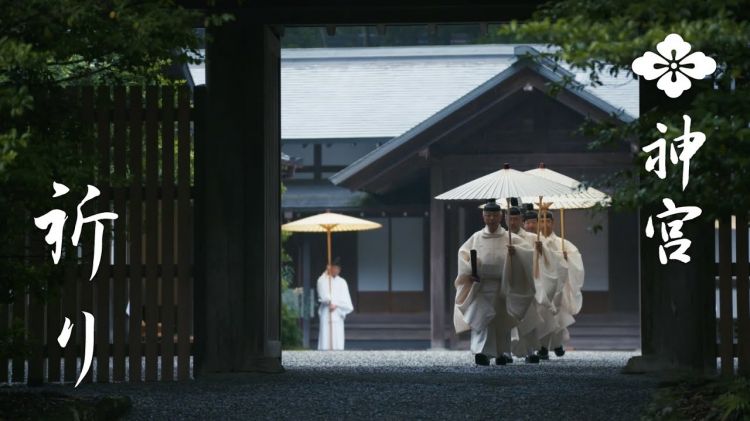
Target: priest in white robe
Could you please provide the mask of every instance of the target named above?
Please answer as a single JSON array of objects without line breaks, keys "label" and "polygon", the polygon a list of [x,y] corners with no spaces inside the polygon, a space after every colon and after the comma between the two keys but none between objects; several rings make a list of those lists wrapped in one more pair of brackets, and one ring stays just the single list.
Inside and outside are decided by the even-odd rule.
[{"label": "priest in white robe", "polygon": [[[525,213],[517,206],[518,202],[512,199],[508,214],[508,226],[512,232],[525,240],[530,246],[535,247],[534,264],[539,266],[534,282],[535,288],[535,300],[531,302],[526,314],[519,320],[519,324],[511,332],[512,353],[519,357],[525,357],[528,362],[537,362],[539,357],[534,354],[542,345],[541,340],[549,335],[555,329],[554,320],[554,306],[544,293],[546,285],[555,281],[557,274],[556,268],[557,263],[547,258],[551,253],[541,239],[541,235],[527,231],[522,228],[525,221],[536,220],[537,215],[532,206]],[[535,229],[536,225],[529,225]]]},{"label": "priest in white robe", "polygon": [[[524,213],[522,209],[515,205],[518,203],[511,200],[511,206],[508,210],[508,227],[511,232],[525,239],[530,245],[534,246],[537,240],[536,231],[530,232],[524,229],[524,225],[527,215],[530,220],[531,216],[530,212]],[[536,217],[536,213],[532,209],[534,219]]]},{"label": "priest in white robe", "polygon": [[346,280],[340,276],[340,261],[337,257],[323,274],[317,280],[317,292],[320,305],[318,310],[319,322],[318,350],[343,350],[345,345],[345,336],[344,321],[347,315],[353,311],[353,307]]},{"label": "priest in white robe", "polygon": [[575,322],[574,316],[578,314],[582,306],[582,296],[581,289],[583,285],[585,273],[581,253],[573,243],[566,239],[563,247],[563,240],[554,233],[554,219],[551,212],[547,212],[539,221],[544,239],[545,250],[549,252],[549,257],[557,267],[557,273],[556,282],[550,282],[546,284],[545,291],[546,298],[550,300],[555,310],[552,319],[545,317],[546,324],[554,326],[552,331],[540,339],[541,344],[539,354],[542,359],[547,359],[549,350],[553,350],[559,358],[565,354],[564,345],[570,338],[568,327]]},{"label": "priest in white robe", "polygon": [[[495,358],[496,365],[512,364],[510,331],[523,318],[534,299],[535,290],[531,269],[533,250],[522,237],[511,234],[500,226],[501,215],[500,208],[493,200],[485,205],[482,213],[485,227],[471,236],[460,248],[458,254],[458,276],[455,281],[456,293],[454,312],[454,324],[457,333],[471,330],[471,349],[477,365],[489,365],[491,358]],[[476,250],[476,274],[472,269],[471,250]]]}]

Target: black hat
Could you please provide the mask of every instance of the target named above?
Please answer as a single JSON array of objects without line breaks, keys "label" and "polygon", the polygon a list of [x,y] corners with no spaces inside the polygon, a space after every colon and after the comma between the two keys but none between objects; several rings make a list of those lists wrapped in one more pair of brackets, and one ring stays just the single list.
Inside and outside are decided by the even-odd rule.
[{"label": "black hat", "polygon": [[547,219],[554,220],[554,219],[553,215],[551,211],[547,211],[544,213],[544,217]]},{"label": "black hat", "polygon": [[482,206],[483,212],[500,212],[501,210],[500,206],[496,203],[495,199],[490,199]]},{"label": "black hat", "polygon": [[341,266],[341,260],[340,256],[337,256],[332,260],[331,265],[336,266]]},{"label": "black hat", "polygon": [[519,206],[519,202],[518,198],[513,197],[509,199],[510,203],[510,206],[516,207]]},{"label": "black hat", "polygon": [[538,218],[537,212],[533,210],[528,210],[524,213],[523,218],[524,223],[525,221]]},{"label": "black hat", "polygon": [[522,215],[522,214],[521,210],[517,207],[515,206],[513,206],[509,208],[509,215],[513,216],[514,215]]}]

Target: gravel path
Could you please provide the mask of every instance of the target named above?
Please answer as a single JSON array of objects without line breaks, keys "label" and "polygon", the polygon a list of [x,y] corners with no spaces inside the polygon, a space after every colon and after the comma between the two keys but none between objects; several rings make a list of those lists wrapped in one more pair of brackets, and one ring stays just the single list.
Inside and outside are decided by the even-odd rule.
[{"label": "gravel path", "polygon": [[468,351],[342,351],[336,352],[284,351],[285,374],[236,374],[181,383],[109,384],[87,384],[75,389],[70,385],[47,387],[62,392],[85,395],[102,393],[130,395],[134,406],[128,419],[333,419],[473,419],[636,420],[657,382],[649,377],[618,374],[632,353],[571,351],[559,360],[555,356],[539,365],[528,365],[519,360],[508,366],[476,367]]}]

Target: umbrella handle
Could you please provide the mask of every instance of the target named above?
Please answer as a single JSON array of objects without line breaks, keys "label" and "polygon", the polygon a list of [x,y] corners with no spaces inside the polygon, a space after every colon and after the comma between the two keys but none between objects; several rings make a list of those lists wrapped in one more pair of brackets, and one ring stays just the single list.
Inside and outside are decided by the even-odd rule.
[{"label": "umbrella handle", "polygon": [[564,214],[564,209],[560,209],[561,227],[561,247],[562,249],[564,255],[565,253],[565,235]]},{"label": "umbrella handle", "polygon": [[[539,278],[539,256],[535,245],[534,250],[535,250],[534,255],[534,278]],[[541,231],[541,226],[539,222],[539,218],[537,218],[537,241],[541,241],[540,235]],[[539,195],[539,212],[542,213],[542,202],[543,196]]]},{"label": "umbrella handle", "polygon": [[[331,245],[332,241],[331,236],[331,229],[327,227],[327,255],[328,259],[327,272],[329,283],[329,305],[332,304],[333,299],[332,290],[332,278],[330,273],[331,263]],[[329,308],[328,318],[329,324],[329,349],[333,351],[332,335],[333,337],[332,324],[332,313]]]},{"label": "umbrella handle", "polygon": [[[509,221],[505,221],[508,226],[508,233],[509,245],[512,246],[512,233],[509,225]],[[512,273],[512,254],[508,253],[508,257],[509,273],[513,274]],[[506,196],[506,201],[508,213],[508,219],[510,215],[510,198]]]}]

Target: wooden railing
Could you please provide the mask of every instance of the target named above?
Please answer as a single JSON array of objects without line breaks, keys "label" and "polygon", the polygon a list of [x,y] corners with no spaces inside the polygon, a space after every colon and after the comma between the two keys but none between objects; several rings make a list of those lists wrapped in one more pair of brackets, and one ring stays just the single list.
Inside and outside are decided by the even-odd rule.
[{"label": "wooden railing", "polygon": [[[99,158],[92,182],[102,193],[97,200],[96,211],[112,211],[120,215],[114,223],[107,222],[101,263],[95,279],[89,281],[90,265],[74,265],[67,268],[58,297],[43,302],[32,294],[16,291],[14,303],[0,306],[0,327],[9,327],[14,320],[25,327],[31,352],[29,357],[0,362],[0,382],[39,384],[46,382],[76,382],[84,354],[84,321],[82,310],[95,316],[94,365],[83,380],[100,382],[182,380],[191,378],[191,347],[193,339],[192,288],[192,203],[191,199],[193,142],[193,118],[192,96],[188,87],[87,87],[69,92],[81,101],[84,122],[94,130],[96,141],[90,146]],[[56,342],[66,316],[75,324],[70,340],[64,349]],[[39,240],[46,234],[38,230],[35,234]],[[48,248],[44,248],[45,258],[50,259]],[[76,216],[69,215],[69,226]],[[83,228],[93,230],[92,223]],[[129,304],[130,316],[125,313]]]},{"label": "wooden railing", "polygon": [[[719,293],[718,306],[719,310],[718,327],[718,343],[717,347],[721,365],[721,375],[730,376],[736,373],[750,375],[750,289],[748,283],[748,219],[746,214],[736,215],[735,223],[736,231],[734,246],[732,242],[732,218],[728,216],[721,218],[719,222],[718,249],[719,253],[718,274],[718,289]],[[732,263],[733,247],[736,258],[736,263]],[[738,362],[736,368],[734,361],[736,357]]]}]

